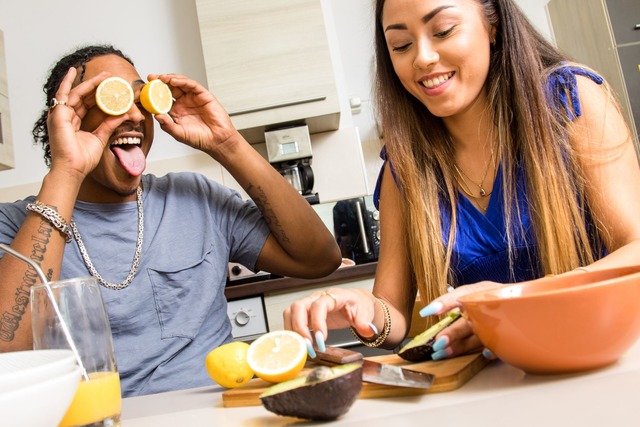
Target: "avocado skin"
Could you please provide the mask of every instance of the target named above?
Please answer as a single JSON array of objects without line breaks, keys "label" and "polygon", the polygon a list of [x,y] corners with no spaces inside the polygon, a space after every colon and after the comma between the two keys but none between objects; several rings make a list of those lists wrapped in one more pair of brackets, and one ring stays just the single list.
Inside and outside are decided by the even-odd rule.
[{"label": "avocado skin", "polygon": [[344,374],[322,381],[306,383],[298,387],[275,394],[263,395],[259,398],[266,409],[278,415],[321,421],[327,421],[334,420],[347,412],[356,400],[362,386],[362,370],[361,366]]},{"label": "avocado skin", "polygon": [[423,361],[432,360],[433,349],[433,345],[435,342],[435,338],[430,338],[426,343],[409,348],[397,354],[403,359],[409,361],[413,361],[418,362]]},{"label": "avocado skin", "polygon": [[418,335],[406,345],[398,352],[398,356],[407,361],[418,362],[432,360],[433,349],[433,345],[435,342],[435,336],[441,331],[445,329],[462,315],[458,312],[448,313],[447,316],[424,332]]}]

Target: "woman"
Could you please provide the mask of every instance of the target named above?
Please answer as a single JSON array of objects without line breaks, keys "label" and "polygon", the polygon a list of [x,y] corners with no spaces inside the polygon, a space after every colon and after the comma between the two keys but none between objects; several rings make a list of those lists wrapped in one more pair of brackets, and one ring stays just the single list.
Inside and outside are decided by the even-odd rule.
[{"label": "woman", "polygon": [[[295,302],[285,313],[285,325],[311,338],[309,329],[316,331],[316,341],[322,350],[328,329],[350,327],[366,345],[394,348],[406,337],[417,291],[423,301],[433,301],[420,312],[424,316],[442,314],[458,306],[457,296],[485,287],[582,270],[592,270],[640,263],[640,199],[636,190],[640,185],[640,172],[631,134],[602,78],[588,68],[572,63],[538,34],[512,0],[378,0],[376,4],[376,99],[385,142],[382,157],[386,160],[376,188],[381,217],[381,246],[373,293],[363,290],[332,289]],[[460,320],[437,336],[435,360],[482,348],[467,322]]]}]

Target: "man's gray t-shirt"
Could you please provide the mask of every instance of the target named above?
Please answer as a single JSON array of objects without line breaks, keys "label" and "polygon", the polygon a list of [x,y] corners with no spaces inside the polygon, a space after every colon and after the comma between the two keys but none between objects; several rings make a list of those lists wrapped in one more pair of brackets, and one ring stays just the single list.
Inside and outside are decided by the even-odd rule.
[{"label": "man's gray t-shirt", "polygon": [[[112,330],[124,397],[213,384],[205,369],[205,358],[209,351],[231,340],[231,326],[227,315],[224,291],[229,261],[241,263],[252,269],[270,231],[254,202],[243,200],[238,193],[200,175],[191,173],[174,173],[159,178],[152,175],[143,176],[144,237],[139,268],[131,284],[123,290],[113,290],[101,287]],[[73,218],[96,270],[107,281],[117,284],[126,278],[132,265],[138,231],[137,202],[98,204],[77,201],[73,214]],[[0,204],[0,242],[10,244],[26,215],[25,205],[35,199],[31,198],[11,204]],[[89,276],[75,241],[66,245],[61,278]]]}]

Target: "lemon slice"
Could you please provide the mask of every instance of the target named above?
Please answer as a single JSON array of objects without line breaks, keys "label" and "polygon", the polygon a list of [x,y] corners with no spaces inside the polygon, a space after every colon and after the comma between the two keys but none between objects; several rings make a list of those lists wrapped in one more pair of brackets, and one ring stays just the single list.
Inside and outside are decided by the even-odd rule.
[{"label": "lemon slice", "polygon": [[169,112],[173,103],[173,99],[170,87],[160,80],[156,79],[145,84],[140,94],[140,101],[145,109],[152,114],[165,114]]},{"label": "lemon slice", "polygon": [[220,346],[213,350],[206,356],[205,363],[206,370],[211,378],[218,384],[227,388],[236,388],[246,383],[253,378],[254,373],[248,364],[246,359],[249,344],[242,342],[233,342]]},{"label": "lemon slice", "polygon": [[112,115],[120,115],[126,113],[132,106],[134,99],[134,93],[130,84],[125,80],[119,77],[109,77],[100,83],[96,90],[96,103],[101,110],[107,114]]},{"label": "lemon slice", "polygon": [[296,332],[285,330],[271,331],[261,336],[251,344],[247,353],[247,362],[257,377],[269,382],[277,383],[289,380],[295,378],[300,372],[305,364],[307,356],[306,346],[303,338]]}]

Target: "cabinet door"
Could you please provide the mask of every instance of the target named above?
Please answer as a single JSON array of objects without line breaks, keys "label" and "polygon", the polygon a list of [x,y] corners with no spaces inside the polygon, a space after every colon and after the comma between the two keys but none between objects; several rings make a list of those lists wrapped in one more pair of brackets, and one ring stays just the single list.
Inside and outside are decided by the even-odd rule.
[{"label": "cabinet door", "polygon": [[640,42],[640,0],[606,0],[607,10],[617,46],[630,43]]},{"label": "cabinet door", "polygon": [[[640,141],[640,43],[617,48],[625,84],[631,108],[631,114],[638,136],[638,141]],[[633,130],[633,122],[632,127]]]},{"label": "cabinet door", "polygon": [[363,288],[371,291],[373,288],[374,277],[369,278],[357,279],[352,281],[346,280],[328,283],[319,283],[313,287],[302,287],[294,289],[290,291],[280,291],[277,293],[270,293],[265,290],[264,303],[268,322],[269,330],[276,330],[284,328],[283,317],[282,312],[294,302],[307,296],[316,290],[325,289],[330,286],[341,288]]},{"label": "cabinet door", "polygon": [[220,101],[232,118],[234,125],[253,142],[264,142],[264,128],[268,126],[304,120],[312,133],[337,129],[339,122],[339,105],[321,2],[320,0],[196,0],[208,84],[209,88]]}]

